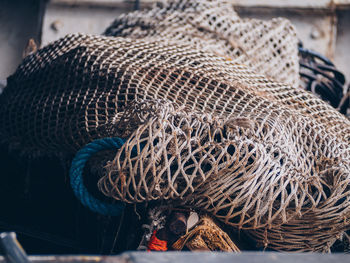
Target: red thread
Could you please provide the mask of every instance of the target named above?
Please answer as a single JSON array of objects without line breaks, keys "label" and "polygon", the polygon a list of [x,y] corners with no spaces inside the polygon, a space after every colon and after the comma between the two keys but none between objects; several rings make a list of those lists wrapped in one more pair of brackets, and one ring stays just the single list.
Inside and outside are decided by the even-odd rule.
[{"label": "red thread", "polygon": [[168,250],[167,245],[167,241],[161,240],[156,237],[156,235],[157,231],[153,231],[153,233],[151,237],[149,244],[148,242],[148,247],[147,251],[166,251]]}]

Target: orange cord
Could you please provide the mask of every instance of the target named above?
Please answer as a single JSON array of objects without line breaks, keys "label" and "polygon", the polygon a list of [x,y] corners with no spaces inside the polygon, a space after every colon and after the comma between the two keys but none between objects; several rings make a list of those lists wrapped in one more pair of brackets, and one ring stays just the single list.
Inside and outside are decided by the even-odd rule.
[{"label": "orange cord", "polygon": [[157,231],[153,231],[153,233],[151,237],[150,242],[149,242],[147,251],[166,251],[168,250],[167,245],[167,241],[161,240],[156,237],[156,235]]}]

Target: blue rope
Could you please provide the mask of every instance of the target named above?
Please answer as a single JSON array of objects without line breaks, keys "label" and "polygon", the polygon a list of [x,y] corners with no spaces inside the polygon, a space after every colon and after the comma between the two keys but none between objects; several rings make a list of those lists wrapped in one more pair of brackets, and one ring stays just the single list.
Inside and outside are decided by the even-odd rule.
[{"label": "blue rope", "polygon": [[126,140],[116,137],[114,138],[105,138],[96,140],[88,144],[80,150],[76,154],[72,162],[70,170],[70,180],[71,186],[75,195],[80,201],[83,205],[89,208],[93,211],[104,215],[117,216],[122,212],[124,208],[124,204],[120,202],[116,203],[107,203],[100,200],[92,196],[88,191],[84,184],[82,175],[84,167],[89,158],[96,153],[102,150],[111,149],[120,149]]}]

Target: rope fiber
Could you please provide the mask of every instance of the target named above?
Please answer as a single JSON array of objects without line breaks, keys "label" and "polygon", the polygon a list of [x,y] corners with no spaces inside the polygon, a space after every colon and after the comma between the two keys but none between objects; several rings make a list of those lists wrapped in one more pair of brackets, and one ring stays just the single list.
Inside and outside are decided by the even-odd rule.
[{"label": "rope fiber", "polygon": [[124,209],[124,205],[122,202],[114,203],[107,203],[96,198],[90,194],[88,190],[84,184],[83,175],[83,171],[87,161],[91,158],[91,156],[102,150],[115,149],[120,149],[126,140],[118,137],[113,138],[105,138],[96,140],[88,144],[80,150],[76,154],[72,162],[70,170],[70,180],[71,186],[75,195],[80,201],[83,205],[87,207],[91,210],[98,213],[103,215],[114,216],[119,216]]}]

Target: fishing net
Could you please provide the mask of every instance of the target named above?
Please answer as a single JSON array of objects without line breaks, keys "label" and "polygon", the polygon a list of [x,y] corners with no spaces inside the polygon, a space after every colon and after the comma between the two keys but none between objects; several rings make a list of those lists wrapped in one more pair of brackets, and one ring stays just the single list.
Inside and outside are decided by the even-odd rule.
[{"label": "fishing net", "polygon": [[[350,121],[326,103],[306,91],[292,86],[294,77],[286,85],[274,80],[283,81],[282,74],[272,74],[270,79],[260,72],[231,59],[203,49],[198,45],[167,38],[120,38],[73,34],[55,42],[26,57],[15,73],[8,80],[8,84],[0,98],[0,136],[30,151],[72,154],[94,139],[118,136],[126,139],[124,145],[107,162],[104,173],[98,184],[99,188],[106,196],[128,203],[133,203],[165,200],[170,205],[179,205],[205,211],[226,224],[248,233],[262,246],[278,250],[301,251],[325,251],[350,228],[349,215],[350,183]],[[280,54],[279,60],[290,60]],[[284,67],[282,61],[277,67]],[[292,71],[295,65],[287,68]],[[272,31],[270,37],[275,40]],[[265,66],[270,66],[266,59]]]},{"label": "fishing net", "polygon": [[299,77],[298,51],[296,48],[298,41],[295,30],[288,20],[281,18],[275,18],[269,21],[264,21],[256,19],[243,19],[238,16],[231,4],[221,0],[176,0],[174,1],[164,1],[154,6],[151,10],[137,11],[118,17],[106,30],[104,34],[108,36],[116,36],[140,39],[174,40],[180,42],[190,44],[201,50],[211,52],[240,64],[245,64],[251,69],[275,80],[298,87]]}]

